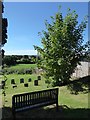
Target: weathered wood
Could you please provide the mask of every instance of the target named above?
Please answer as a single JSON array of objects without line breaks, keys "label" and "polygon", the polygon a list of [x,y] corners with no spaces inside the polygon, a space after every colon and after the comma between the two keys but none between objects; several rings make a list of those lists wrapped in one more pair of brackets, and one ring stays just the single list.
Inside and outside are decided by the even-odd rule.
[{"label": "weathered wood", "polygon": [[20,94],[14,95],[13,94],[12,101],[12,112],[15,119],[15,117],[16,112],[18,112],[29,109],[40,107],[49,105],[54,104],[56,104],[56,108],[58,111],[58,88],[54,88],[56,89],[51,89],[40,91],[33,92]]}]

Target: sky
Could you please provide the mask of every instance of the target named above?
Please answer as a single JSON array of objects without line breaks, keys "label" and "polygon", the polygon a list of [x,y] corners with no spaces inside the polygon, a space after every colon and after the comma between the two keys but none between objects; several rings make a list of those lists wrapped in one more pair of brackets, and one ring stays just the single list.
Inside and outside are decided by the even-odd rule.
[{"label": "sky", "polygon": [[[78,18],[79,23],[82,21],[85,15],[88,15],[88,2],[4,2],[4,12],[3,17],[7,18],[8,22],[8,36],[7,43],[4,45],[5,55],[36,55],[37,53],[34,49],[33,45],[36,45],[41,46],[41,39],[39,35],[38,37],[38,32],[41,32],[46,29],[45,24],[45,20],[48,20],[46,21],[51,22],[51,20],[50,16],[55,16],[55,13],[58,12],[58,6],[62,5],[61,6],[61,11],[63,15],[63,18],[67,13],[67,9],[70,8],[71,10],[75,10],[79,17]],[[84,33],[84,38],[86,42],[88,39],[88,26]]]}]

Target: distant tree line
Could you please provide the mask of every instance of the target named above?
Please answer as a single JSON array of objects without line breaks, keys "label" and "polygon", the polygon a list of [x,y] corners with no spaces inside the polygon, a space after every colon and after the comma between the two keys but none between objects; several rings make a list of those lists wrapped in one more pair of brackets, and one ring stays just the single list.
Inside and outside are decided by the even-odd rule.
[{"label": "distant tree line", "polygon": [[4,65],[10,66],[18,64],[35,64],[36,63],[38,59],[41,59],[35,55],[5,55],[3,61],[2,61]]}]

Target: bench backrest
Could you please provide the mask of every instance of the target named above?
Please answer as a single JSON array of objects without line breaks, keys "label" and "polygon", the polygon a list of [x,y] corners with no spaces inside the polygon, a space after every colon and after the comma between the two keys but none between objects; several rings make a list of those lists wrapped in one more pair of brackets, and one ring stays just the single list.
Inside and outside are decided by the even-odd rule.
[{"label": "bench backrest", "polygon": [[39,103],[41,104],[46,102],[47,103],[48,101],[50,105],[52,103],[53,104],[58,102],[58,88],[54,88],[56,89],[48,89],[46,90],[33,92],[20,94],[14,95],[12,98],[12,108],[15,112],[15,110],[18,111],[18,109],[23,108],[28,106],[32,106],[36,104],[40,104]]}]

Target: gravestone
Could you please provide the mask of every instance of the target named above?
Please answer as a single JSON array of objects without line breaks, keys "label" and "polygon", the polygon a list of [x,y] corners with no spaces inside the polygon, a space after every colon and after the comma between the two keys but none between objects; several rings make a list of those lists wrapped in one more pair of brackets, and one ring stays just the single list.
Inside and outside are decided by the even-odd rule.
[{"label": "gravestone", "polygon": [[37,86],[38,86],[38,80],[34,80],[34,85]]},{"label": "gravestone", "polygon": [[11,79],[11,84],[15,84],[15,80],[13,79]]},{"label": "gravestone", "polygon": [[2,89],[4,89],[5,83],[4,79],[3,81],[2,79],[0,87]]},{"label": "gravestone", "polygon": [[24,83],[24,87],[28,87],[28,83]]},{"label": "gravestone", "polygon": [[17,85],[13,85],[13,88],[17,87]]},{"label": "gravestone", "polygon": [[30,79],[29,77],[28,82],[31,82],[31,78]]},{"label": "gravestone", "polygon": [[24,83],[24,79],[22,77],[20,80],[20,83]]},{"label": "gravestone", "polygon": [[37,79],[40,80],[41,80],[41,76],[37,76]]},{"label": "gravestone", "polygon": [[5,81],[3,80],[2,79],[1,84],[4,88],[5,84]]},{"label": "gravestone", "polygon": [[5,84],[5,81],[3,80],[2,79],[1,84]]}]

